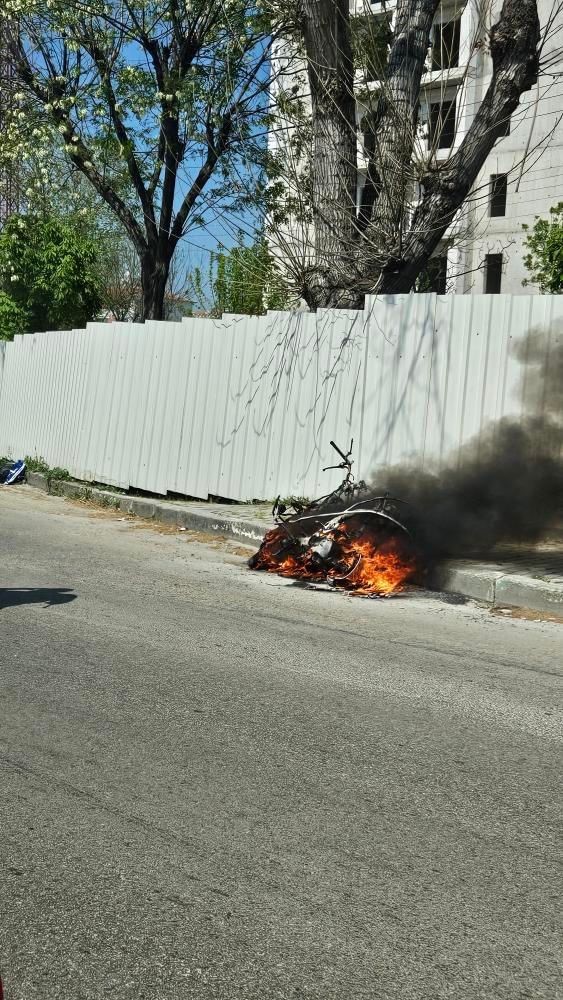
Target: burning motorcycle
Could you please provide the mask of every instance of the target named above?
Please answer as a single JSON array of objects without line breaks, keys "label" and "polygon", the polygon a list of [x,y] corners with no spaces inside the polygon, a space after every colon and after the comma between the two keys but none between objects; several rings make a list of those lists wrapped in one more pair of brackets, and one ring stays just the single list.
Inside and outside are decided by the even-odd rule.
[{"label": "burning motorcycle", "polygon": [[344,479],[334,491],[311,502],[301,502],[292,498],[286,505],[278,495],[272,511],[276,526],[267,533],[258,551],[249,562],[250,569],[262,570],[368,596],[384,596],[401,589],[416,571],[415,549],[407,527],[400,520],[400,505],[405,502],[387,494],[373,495],[364,481],[356,481],[352,472],[353,439],[346,454],[334,442],[330,442],[342,461],[322,470],[345,469]]}]

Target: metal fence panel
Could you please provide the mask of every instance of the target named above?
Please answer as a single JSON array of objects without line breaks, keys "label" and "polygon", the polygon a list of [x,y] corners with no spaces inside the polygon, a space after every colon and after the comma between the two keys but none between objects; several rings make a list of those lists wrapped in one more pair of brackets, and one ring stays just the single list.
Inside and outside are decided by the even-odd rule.
[{"label": "metal fence panel", "polygon": [[3,372],[4,368],[6,341],[0,341],[0,397],[2,390]]},{"label": "metal fence panel", "polygon": [[[203,498],[212,495],[238,500],[270,499],[279,493],[310,496],[328,490],[339,474],[321,471],[336,460],[329,444],[331,437],[346,448],[353,436],[357,474],[370,479],[385,465],[408,461],[433,470],[456,460],[460,448],[470,440],[481,441],[489,424],[503,416],[523,420],[532,401],[540,406],[532,362],[547,361],[563,336],[563,296],[438,296],[430,294],[368,297],[363,311],[319,310],[316,314],[271,312],[262,317],[225,315],[220,319],[186,319],[181,322],[92,323],[80,331],[56,331],[16,337],[12,343],[0,343],[0,455],[42,457],[50,466],[64,466],[78,479]],[[537,342],[533,346],[527,334],[536,331]]]}]

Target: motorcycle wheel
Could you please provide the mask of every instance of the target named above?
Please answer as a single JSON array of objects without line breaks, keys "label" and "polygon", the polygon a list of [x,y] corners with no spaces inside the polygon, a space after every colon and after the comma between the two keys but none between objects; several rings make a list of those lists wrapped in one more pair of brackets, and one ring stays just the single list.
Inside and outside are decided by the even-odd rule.
[{"label": "motorcycle wheel", "polygon": [[344,560],[340,561],[329,570],[327,574],[327,582],[333,585],[336,585],[349,579],[358,568],[362,560],[362,555],[359,555],[347,561]]}]

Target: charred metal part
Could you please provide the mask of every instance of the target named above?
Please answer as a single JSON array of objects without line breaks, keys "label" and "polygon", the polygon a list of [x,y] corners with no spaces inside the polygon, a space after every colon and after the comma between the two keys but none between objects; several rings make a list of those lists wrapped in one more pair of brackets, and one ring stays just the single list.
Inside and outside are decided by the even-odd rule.
[{"label": "charred metal part", "polygon": [[344,468],[346,475],[336,490],[305,505],[298,502],[286,504],[277,497],[272,510],[276,527],[268,532],[259,550],[249,562],[250,567],[310,581],[317,586],[326,585],[369,596],[384,596],[402,587],[415,571],[415,557],[408,530],[398,517],[396,506],[404,502],[387,494],[370,496],[364,481],[356,482],[352,474],[352,441],[347,453],[331,442],[343,462],[326,468]]}]

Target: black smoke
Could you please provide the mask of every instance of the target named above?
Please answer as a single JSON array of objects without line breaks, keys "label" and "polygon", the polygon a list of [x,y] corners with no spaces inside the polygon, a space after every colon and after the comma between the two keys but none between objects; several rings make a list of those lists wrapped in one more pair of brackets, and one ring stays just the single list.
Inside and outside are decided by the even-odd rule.
[{"label": "black smoke", "polygon": [[527,416],[520,420],[503,419],[489,426],[478,438],[468,443],[455,458],[437,475],[405,466],[393,467],[378,476],[378,482],[393,494],[409,501],[405,519],[427,562],[431,565],[445,558],[487,556],[501,543],[533,543],[547,537],[563,516],[563,335],[552,334],[550,351],[546,333],[531,331],[517,349],[517,356],[523,367],[520,390]]}]

